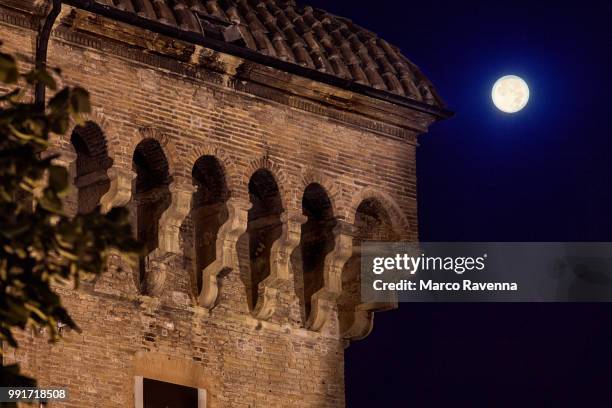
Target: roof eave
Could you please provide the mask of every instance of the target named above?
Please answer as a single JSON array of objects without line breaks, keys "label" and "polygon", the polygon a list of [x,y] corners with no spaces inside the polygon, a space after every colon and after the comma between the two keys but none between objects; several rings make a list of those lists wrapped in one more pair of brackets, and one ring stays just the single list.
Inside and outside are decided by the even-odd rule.
[{"label": "roof eave", "polygon": [[344,79],[300,65],[284,61],[246,48],[205,36],[199,33],[185,30],[142,17],[134,13],[124,11],[108,5],[101,4],[93,0],[61,0],[64,4],[111,19],[183,41],[264,65],[340,88],[415,110],[433,115],[438,119],[444,119],[452,116],[453,112],[444,108],[419,101]]}]

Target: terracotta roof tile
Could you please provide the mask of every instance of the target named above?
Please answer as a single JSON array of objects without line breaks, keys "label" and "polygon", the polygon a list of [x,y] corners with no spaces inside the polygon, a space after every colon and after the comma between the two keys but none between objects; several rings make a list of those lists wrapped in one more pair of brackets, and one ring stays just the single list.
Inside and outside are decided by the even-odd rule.
[{"label": "terracotta roof tile", "polygon": [[381,90],[443,108],[443,103],[430,83],[416,66],[403,56],[399,50],[371,32],[355,24],[350,20],[310,7],[300,7],[290,0],[95,0],[100,3],[109,4],[122,10],[135,13],[145,18],[150,19],[188,31],[201,32],[201,23],[198,18],[220,24],[221,29],[233,28],[232,32],[241,38],[245,47],[273,57],[314,69]]}]

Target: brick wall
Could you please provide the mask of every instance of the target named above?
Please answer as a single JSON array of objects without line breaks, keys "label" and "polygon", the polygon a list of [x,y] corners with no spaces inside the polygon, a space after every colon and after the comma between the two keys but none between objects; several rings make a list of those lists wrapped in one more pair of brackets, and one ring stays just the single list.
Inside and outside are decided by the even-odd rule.
[{"label": "brick wall", "polygon": [[[166,55],[159,55],[61,25],[56,30],[49,45],[49,65],[63,69],[63,85],[79,84],[91,92],[94,110],[89,120],[98,124],[110,162],[101,164],[101,174],[92,185],[83,176],[81,196],[75,190],[65,204],[75,213],[80,204],[90,209],[92,197],[110,205],[129,205],[136,223],[152,224],[158,218],[157,237],[141,270],[113,254],[107,273],[75,290],[60,288],[64,302],[83,332],[64,332],[62,342],[49,346],[44,333],[20,332],[20,349],[8,351],[8,360],[20,362],[25,372],[36,376],[42,386],[68,386],[71,394],[69,402],[50,404],[59,407],[133,407],[134,376],[138,375],[208,389],[209,407],[344,407],[344,349],[349,340],[366,335],[371,328],[372,308],[356,313],[359,300],[357,277],[349,271],[357,262],[344,264],[361,239],[372,238],[365,230],[380,228],[394,229],[393,238],[417,239],[416,211],[415,136],[423,126],[417,119],[403,127],[355,111],[349,112],[303,96],[288,87],[274,98],[252,91],[263,86],[233,79],[232,73],[190,68]],[[314,273],[327,273],[319,301],[304,306],[304,287],[311,287],[304,274],[299,230],[307,218],[302,213],[302,194],[310,183],[318,183],[327,194],[335,222],[326,232],[336,247]],[[222,169],[228,196],[213,203],[222,207],[216,222],[206,221],[201,229],[194,227],[198,185],[192,178],[192,167],[201,156],[214,156]],[[146,199],[133,194],[138,178],[133,154],[140,142],[155,140],[163,155],[145,154],[152,167],[167,164],[168,180],[156,179],[169,199],[156,216],[142,209]],[[32,17],[1,8],[0,36],[4,42],[3,50],[23,54],[23,61],[31,62],[35,35]],[[253,215],[253,191],[249,192],[250,177],[261,168],[274,177],[283,214],[263,217]],[[253,241],[248,238],[259,222],[270,230],[274,216],[279,228],[268,249],[264,277],[273,276],[253,296]],[[78,162],[70,134],[54,141],[54,149],[62,152],[64,161],[78,177]],[[197,272],[194,252],[204,245],[208,248],[197,264],[219,268],[208,275]],[[211,278],[219,291],[212,304],[200,294],[201,287],[210,287]],[[338,315],[334,297],[340,297],[342,316]],[[257,293],[267,304],[252,304]],[[338,280],[344,280],[344,293],[338,293]],[[359,206],[368,199],[381,205]],[[363,220],[369,217],[376,226],[369,228]],[[307,316],[306,309],[317,310],[317,316]],[[214,251],[210,246],[219,243],[222,250]],[[96,168],[87,168],[85,174],[96,173]]]}]

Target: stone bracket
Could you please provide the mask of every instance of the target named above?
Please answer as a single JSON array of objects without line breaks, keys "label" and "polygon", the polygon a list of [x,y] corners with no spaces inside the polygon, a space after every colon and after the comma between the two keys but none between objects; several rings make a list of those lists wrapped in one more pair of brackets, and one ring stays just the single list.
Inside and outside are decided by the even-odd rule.
[{"label": "stone bracket", "polygon": [[340,296],[342,288],[342,272],[346,263],[352,255],[353,246],[354,226],[338,219],[333,231],[335,244],[333,249],[326,257],[324,261],[324,287],[313,295],[311,312],[305,325],[309,330],[319,331],[329,319],[336,305],[337,298]]},{"label": "stone bracket", "polygon": [[155,249],[146,259],[145,262],[147,263],[145,276],[141,286],[142,291],[145,295],[160,297],[163,291],[168,269],[179,254],[165,252],[159,249]]},{"label": "stone bracket", "polygon": [[218,277],[221,272],[232,269],[237,259],[237,254],[236,245],[239,238],[246,230],[248,219],[248,210],[246,206],[232,199],[226,203],[228,210],[228,219],[218,230],[216,242],[216,256],[214,261],[201,271],[202,275],[202,290],[198,297],[198,305],[209,309],[214,307],[219,292],[218,281]]},{"label": "stone bracket", "polygon": [[360,304],[355,307],[354,321],[350,328],[341,334],[343,338],[351,340],[360,340],[368,336],[373,329],[374,315],[375,312],[392,310],[397,308],[397,303],[389,302],[391,303],[364,303]]},{"label": "stone bracket", "polygon": [[190,183],[179,183],[175,181],[169,187],[171,194],[171,202],[170,206],[162,215],[159,222],[159,241],[158,246],[161,251],[171,253],[177,254],[181,253],[179,241],[181,224],[188,215],[191,207],[192,195],[196,188]]},{"label": "stone bracket", "polygon": [[290,269],[290,258],[292,253],[299,244],[301,235],[301,227],[307,220],[300,210],[287,210],[281,215],[282,227],[281,235],[272,245],[270,256],[270,275],[259,284],[259,299],[253,313],[255,317],[262,320],[266,320],[273,316],[278,304],[279,293],[289,287],[292,279]]},{"label": "stone bracket", "polygon": [[374,313],[366,310],[360,310],[358,305],[355,310],[354,319],[353,324],[345,332],[341,333],[342,337],[349,340],[359,340],[364,338],[369,335],[373,328]]},{"label": "stone bracket", "polygon": [[100,198],[100,204],[102,213],[107,213],[114,207],[124,206],[128,204],[132,195],[132,183],[136,175],[134,172],[124,170],[113,167],[107,171],[107,173],[110,179],[110,189]]},{"label": "stone bracket", "polygon": [[188,214],[190,209],[192,196],[194,189],[191,183],[181,183],[174,181],[169,187],[171,194],[171,202],[170,206],[162,215],[159,222],[158,248],[146,257],[146,261],[148,264],[145,269],[144,281],[142,283],[142,289],[145,294],[153,296],[160,296],[163,291],[168,269],[174,261],[176,257],[181,256],[181,252],[179,239],[181,223]]}]

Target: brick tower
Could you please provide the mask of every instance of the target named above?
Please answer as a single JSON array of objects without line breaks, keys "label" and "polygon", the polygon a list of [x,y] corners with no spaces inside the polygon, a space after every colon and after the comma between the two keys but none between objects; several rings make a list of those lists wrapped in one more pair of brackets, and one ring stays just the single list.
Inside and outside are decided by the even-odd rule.
[{"label": "brick tower", "polygon": [[61,407],[158,407],[173,398],[193,407],[344,407],[344,348],[371,332],[374,312],[395,306],[360,302],[359,282],[360,242],[372,239],[417,240],[417,217],[415,155],[418,135],[447,114],[431,84],[398,49],[349,20],[286,0],[0,0],[0,31],[4,51],[22,54],[22,64],[34,64],[44,22],[59,11],[52,23],[48,45],[47,65],[62,68],[64,85],[80,85],[91,92],[94,109],[85,126],[74,126],[68,136],[53,141],[53,148],[74,177],[74,189],[66,204],[72,213],[123,205],[130,207],[137,236],[146,243],[148,253],[135,267],[113,254],[106,272],[78,289],[59,288],[65,304],[83,332],[62,331],[63,341],[51,346],[43,333],[20,332],[20,349],[8,351],[8,361],[16,361],[43,386],[68,386],[70,400],[49,405]]}]

